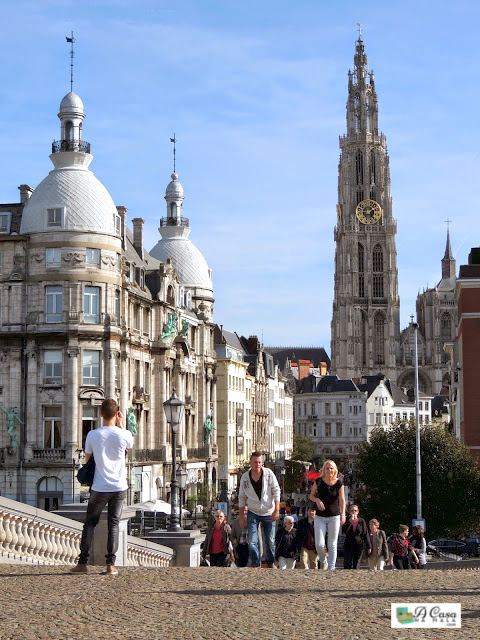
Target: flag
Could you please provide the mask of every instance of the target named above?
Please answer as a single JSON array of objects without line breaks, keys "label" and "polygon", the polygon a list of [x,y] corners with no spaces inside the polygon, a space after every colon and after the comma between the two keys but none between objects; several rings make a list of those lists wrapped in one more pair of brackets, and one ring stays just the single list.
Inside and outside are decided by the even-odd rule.
[{"label": "flag", "polygon": [[170,140],[173,144],[174,143],[176,142],[176,138],[170,138]]},{"label": "flag", "polygon": [[70,43],[73,43],[74,41],[73,36],[72,38],[66,37],[66,41]]}]

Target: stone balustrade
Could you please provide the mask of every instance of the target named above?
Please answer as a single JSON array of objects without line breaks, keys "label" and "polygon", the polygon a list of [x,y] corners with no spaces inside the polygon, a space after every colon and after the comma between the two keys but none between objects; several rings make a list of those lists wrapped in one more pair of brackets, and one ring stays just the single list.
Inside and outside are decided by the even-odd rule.
[{"label": "stone balustrade", "polygon": [[[0,562],[48,565],[74,565],[79,555],[82,523],[18,502],[0,496]],[[172,549],[131,536],[127,536],[127,557],[129,566],[166,567],[171,565],[174,554]]]}]

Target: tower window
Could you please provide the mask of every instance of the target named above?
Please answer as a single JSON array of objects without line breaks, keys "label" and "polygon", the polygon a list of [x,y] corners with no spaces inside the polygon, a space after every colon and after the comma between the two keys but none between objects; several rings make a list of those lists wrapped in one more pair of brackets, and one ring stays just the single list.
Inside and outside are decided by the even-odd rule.
[{"label": "tower window", "polygon": [[47,209],[47,227],[62,227],[62,208],[53,208],[51,209]]},{"label": "tower window", "polygon": [[363,245],[359,243],[358,246],[358,293],[359,297],[365,297],[365,292],[364,259],[364,249]]},{"label": "tower window", "polygon": [[362,151],[358,150],[356,153],[355,162],[356,160],[356,184],[358,185],[362,185],[364,181],[363,157],[363,155]]},{"label": "tower window", "polygon": [[385,319],[382,313],[376,313],[374,320],[374,364],[385,364]]},{"label": "tower window", "polygon": [[381,246],[377,244],[373,250],[373,298],[384,298],[384,289],[383,266],[383,252]]}]

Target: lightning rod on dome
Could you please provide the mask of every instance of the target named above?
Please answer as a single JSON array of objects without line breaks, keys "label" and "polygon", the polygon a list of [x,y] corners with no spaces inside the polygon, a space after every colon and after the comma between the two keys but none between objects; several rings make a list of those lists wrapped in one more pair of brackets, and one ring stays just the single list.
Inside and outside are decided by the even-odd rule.
[{"label": "lightning rod on dome", "polygon": [[174,143],[173,144],[173,172],[176,173],[176,137],[174,132],[174,137],[172,138],[170,138],[170,142]]},{"label": "lightning rod on dome", "polygon": [[72,93],[73,89],[73,68],[74,52],[74,48],[73,46],[75,42],[75,39],[72,31],[70,37],[66,37],[66,41],[71,44],[70,57],[71,61],[70,65],[71,67],[70,82],[70,90]]}]

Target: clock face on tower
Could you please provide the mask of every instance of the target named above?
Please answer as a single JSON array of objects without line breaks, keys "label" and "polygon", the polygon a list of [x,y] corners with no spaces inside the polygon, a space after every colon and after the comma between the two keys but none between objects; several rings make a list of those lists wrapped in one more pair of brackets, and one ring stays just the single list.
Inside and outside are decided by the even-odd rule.
[{"label": "clock face on tower", "polygon": [[360,222],[366,225],[370,225],[375,223],[381,218],[382,212],[380,205],[374,200],[369,199],[365,199],[358,204],[356,208],[356,215]]}]

